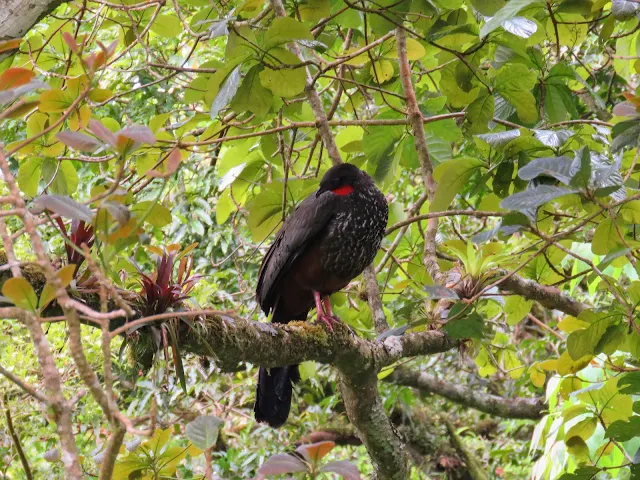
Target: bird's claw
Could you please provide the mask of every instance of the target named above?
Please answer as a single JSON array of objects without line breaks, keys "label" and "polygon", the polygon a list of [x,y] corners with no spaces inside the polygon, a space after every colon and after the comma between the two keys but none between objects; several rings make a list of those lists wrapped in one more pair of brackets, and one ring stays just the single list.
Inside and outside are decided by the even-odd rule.
[{"label": "bird's claw", "polygon": [[318,316],[318,321],[319,321],[325,324],[329,331],[333,332],[333,325],[336,324],[341,324],[343,323],[337,316],[333,315],[324,315],[324,314]]}]

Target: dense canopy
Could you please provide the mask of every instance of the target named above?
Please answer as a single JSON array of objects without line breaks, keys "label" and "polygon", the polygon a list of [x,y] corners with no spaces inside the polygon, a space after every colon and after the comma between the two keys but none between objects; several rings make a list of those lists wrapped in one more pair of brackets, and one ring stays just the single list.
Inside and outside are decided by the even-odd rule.
[{"label": "dense canopy", "polygon": [[[412,479],[451,478],[640,479],[640,240],[640,96],[636,92],[640,71],[640,2],[633,0],[156,0],[4,0],[0,8],[0,274],[0,478],[208,478],[345,478]],[[317,186],[324,172],[340,162],[350,162],[371,174],[389,202],[389,220],[380,252],[364,273],[331,298],[334,311],[346,325],[330,330],[319,321],[269,324],[254,298],[260,262],[282,222]],[[271,368],[300,363],[301,374],[288,423],[277,431],[253,419],[257,366]]]}]

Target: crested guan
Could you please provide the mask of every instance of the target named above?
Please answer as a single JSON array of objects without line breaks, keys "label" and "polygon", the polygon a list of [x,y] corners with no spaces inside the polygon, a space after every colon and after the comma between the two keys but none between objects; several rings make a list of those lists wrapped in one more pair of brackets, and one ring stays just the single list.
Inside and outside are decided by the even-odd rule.
[{"label": "crested guan", "polygon": [[[331,324],[339,320],[331,312],[329,296],[343,288],[372,262],[383,238],[388,216],[388,206],[385,198],[370,176],[353,165],[344,163],[331,167],[321,180],[318,190],[302,201],[292,215],[286,219],[260,265],[256,297],[265,314],[272,312],[272,322],[285,323],[295,320],[306,320],[308,312],[315,304],[319,320],[331,330]],[[276,428],[285,423],[290,411],[292,392],[292,383],[300,380],[297,364],[278,368],[260,368],[254,411],[256,420]]]}]

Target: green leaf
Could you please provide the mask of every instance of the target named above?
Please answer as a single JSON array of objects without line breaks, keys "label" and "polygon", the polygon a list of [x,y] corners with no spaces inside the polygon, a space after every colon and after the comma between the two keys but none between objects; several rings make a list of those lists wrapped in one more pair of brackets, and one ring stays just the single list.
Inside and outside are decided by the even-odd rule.
[{"label": "green leaf", "polygon": [[[259,72],[259,77],[261,82],[264,87],[272,91],[274,95],[286,98],[296,96],[304,90],[306,83],[306,72],[304,68],[280,68],[276,70],[270,68],[266,65],[263,70]],[[297,57],[292,53],[282,49],[277,48],[269,52],[281,62],[288,65],[296,65],[300,63]],[[282,66],[278,61],[275,66]]]},{"label": "green leaf", "polygon": [[[369,164],[375,168],[373,176],[378,181],[382,181],[386,177],[390,170],[393,159],[393,153],[396,142],[402,137],[405,129],[401,126],[375,126],[367,129],[364,134],[362,140],[364,152]],[[382,118],[382,115],[377,118]]]},{"label": "green leaf", "polygon": [[160,36],[168,38],[175,38],[178,33],[183,31],[184,28],[179,18],[174,14],[167,14],[165,15],[161,15],[156,18],[151,27],[151,31]]},{"label": "green leaf", "polygon": [[526,165],[520,168],[517,175],[524,180],[531,180],[540,176],[549,176],[554,178],[565,184],[569,184],[571,180],[571,172],[572,160],[566,156],[558,157],[543,157],[534,159]]},{"label": "green leaf", "polygon": [[572,359],[577,360],[586,355],[593,355],[597,354],[596,347],[612,322],[610,318],[606,318],[598,320],[592,324],[587,329],[581,330],[577,330],[571,333],[567,340],[567,349]]},{"label": "green leaf", "polygon": [[468,306],[461,303],[456,303],[451,309],[448,316],[451,319],[441,328],[445,333],[454,339],[474,338],[479,339],[483,337],[484,333],[484,322],[481,316],[477,313],[473,312],[465,316],[462,310]]},{"label": "green leaf", "polygon": [[500,207],[509,210],[522,210],[536,208],[557,198],[577,192],[574,190],[570,190],[566,188],[546,185],[541,185],[512,195],[502,200]]},{"label": "green leaf", "polygon": [[144,217],[144,220],[155,227],[161,228],[171,223],[172,219],[172,215],[170,210],[161,204],[154,201],[143,201],[135,203],[131,207],[131,212],[136,218],[140,219]]},{"label": "green leaf", "polygon": [[38,300],[35,291],[29,282],[23,278],[10,278],[5,281],[2,287],[2,294],[13,302],[16,307],[35,312],[37,308]]},{"label": "green leaf", "polygon": [[55,194],[64,195],[69,195],[75,192],[79,182],[79,178],[73,163],[69,161],[61,161],[58,168],[58,162],[51,159],[45,159],[42,164],[42,179],[45,184],[50,184],[50,191]]},{"label": "green leaf", "polygon": [[256,65],[249,70],[232,101],[230,106],[234,111],[239,112],[250,111],[259,116],[265,115],[274,104],[274,98],[272,92],[261,84],[259,76],[262,66]]},{"label": "green leaf", "polygon": [[589,186],[591,175],[591,158],[589,149],[585,147],[578,151],[574,164],[579,164],[579,167],[577,171],[571,179],[570,185],[577,188],[585,189]]},{"label": "green leaf", "polygon": [[434,212],[446,210],[452,201],[473,174],[485,165],[481,160],[469,157],[460,158],[445,162],[437,166],[434,171],[434,175],[437,185],[434,199],[430,206],[430,211]]},{"label": "green leaf", "polygon": [[546,88],[544,100],[544,109],[548,123],[558,123],[566,120],[572,116],[571,112],[575,110],[572,93],[566,85],[548,84]]},{"label": "green leaf", "polygon": [[640,437],[640,416],[632,416],[629,421],[626,422],[621,420],[614,421],[611,425],[609,425],[605,433],[605,438],[611,438],[621,442],[625,442],[637,437]]},{"label": "green leaf", "polygon": [[533,302],[518,295],[511,295],[505,300],[504,311],[507,317],[507,324],[511,326],[515,325],[525,318],[532,308]]},{"label": "green leaf", "polygon": [[296,40],[313,40],[313,36],[305,25],[291,17],[278,17],[272,21],[270,26],[264,34],[263,43],[263,48],[268,51],[274,47]]},{"label": "green leaf", "polygon": [[[38,306],[40,311],[44,310],[55,297],[55,291],[53,285],[47,281],[41,293]],[[56,275],[65,289],[72,281],[77,266],[73,264],[69,264],[59,270]]]},{"label": "green leaf", "polygon": [[532,91],[538,80],[534,71],[530,70],[523,64],[507,64],[500,69],[495,79],[495,90],[512,105],[515,107],[518,118],[523,122],[528,123],[533,123],[538,119],[538,115],[536,105],[536,100],[532,93]]},{"label": "green leaf", "polygon": [[469,133],[474,134],[488,132],[488,122],[493,119],[495,108],[495,101],[493,95],[486,90],[483,90],[469,106],[467,107],[465,119],[470,123]]},{"label": "green leaf", "polygon": [[621,241],[617,232],[614,220],[607,218],[598,223],[592,239],[591,250],[596,255],[606,255],[620,246]]},{"label": "green leaf", "polygon": [[249,217],[247,223],[255,242],[261,242],[274,232],[282,219],[282,191],[283,187],[280,182],[273,182],[265,187],[247,206],[249,213]]},{"label": "green leaf", "polygon": [[598,419],[594,416],[591,416],[579,422],[570,428],[565,434],[565,438],[569,439],[576,436],[581,438],[586,441],[592,436],[595,430],[598,423]]},{"label": "green leaf", "polygon": [[490,17],[496,14],[496,12],[505,6],[507,0],[470,0],[473,7],[475,9],[483,15]]},{"label": "green leaf", "polygon": [[628,223],[635,224],[640,224],[640,200],[633,200],[622,205],[618,213],[620,217]]},{"label": "green leaf", "polygon": [[220,110],[226,106],[233,98],[236,94],[240,85],[240,66],[238,66],[224,79],[216,96],[212,103],[210,111],[210,119],[215,120]]},{"label": "green leaf", "polygon": [[505,21],[513,18],[525,7],[537,1],[538,0],[510,0],[506,5],[496,12],[481,28],[479,36],[482,38],[486,36],[500,26]]},{"label": "green leaf", "polygon": [[640,395],[640,371],[635,371],[624,374],[619,380],[618,385],[620,393],[625,394],[629,394]]},{"label": "green leaf", "polygon": [[298,4],[298,10],[303,21],[317,22],[324,18],[329,16],[331,12],[330,4],[328,0],[307,0]]},{"label": "green leaf", "polygon": [[42,171],[42,164],[43,160],[41,158],[33,157],[21,162],[17,178],[20,189],[27,197],[34,197],[37,195],[37,191]]}]

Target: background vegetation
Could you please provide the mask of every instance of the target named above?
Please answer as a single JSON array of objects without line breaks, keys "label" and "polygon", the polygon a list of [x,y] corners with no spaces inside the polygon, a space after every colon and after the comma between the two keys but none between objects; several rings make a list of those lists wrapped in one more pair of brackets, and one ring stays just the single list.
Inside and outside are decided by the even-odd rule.
[{"label": "background vegetation", "polygon": [[[0,289],[0,407],[0,478],[259,478],[278,473],[320,478],[451,478],[640,479],[640,258],[636,224],[640,223],[640,98],[635,91],[640,70],[640,3],[634,0],[137,0],[6,1],[0,17],[0,131]],[[387,196],[391,210],[387,235],[372,267],[332,299],[337,313],[358,335],[308,323],[268,327],[253,297],[258,265],[273,232],[301,199],[313,191],[326,168],[345,160],[370,172]],[[301,362],[302,377],[288,425],[277,431],[255,423],[251,415],[257,365],[274,366]]]}]

